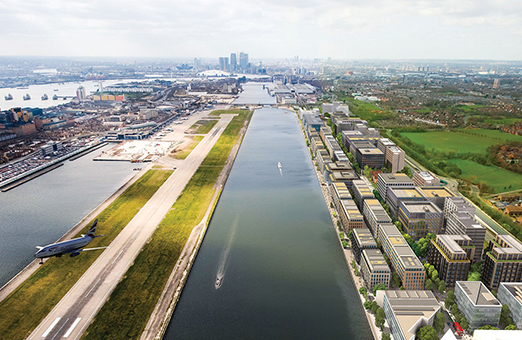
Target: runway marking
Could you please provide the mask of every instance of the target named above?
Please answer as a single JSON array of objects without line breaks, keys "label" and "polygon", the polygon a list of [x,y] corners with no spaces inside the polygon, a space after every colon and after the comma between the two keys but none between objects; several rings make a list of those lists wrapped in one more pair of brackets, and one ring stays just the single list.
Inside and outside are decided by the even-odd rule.
[{"label": "runway marking", "polygon": [[60,321],[61,317],[57,317],[56,319],[42,335],[42,337],[46,337],[48,334],[49,336],[49,334],[59,321]]},{"label": "runway marking", "polygon": [[70,335],[79,322],[80,322],[81,318],[77,318],[75,321],[68,330],[63,337],[66,338]]},{"label": "runway marking", "polygon": [[119,257],[122,253],[123,252],[123,248],[114,259],[111,263],[111,265],[114,264],[114,263]]},{"label": "runway marking", "polygon": [[86,297],[90,294],[93,289],[94,289],[101,279],[97,279],[99,280],[96,282],[85,296]]},{"label": "runway marking", "polygon": [[131,239],[132,240],[136,237],[137,233],[141,230],[141,226],[140,228],[138,228],[134,234]]},{"label": "runway marking", "polygon": [[167,195],[164,195],[162,199],[160,200],[159,204],[161,204],[165,199]]},{"label": "runway marking", "polygon": [[154,209],[147,218],[148,221],[154,213],[155,211]]},{"label": "runway marking", "polygon": [[69,319],[69,317],[59,329],[56,333],[52,338],[51,340],[53,340],[58,334],[66,324],[68,321]]}]

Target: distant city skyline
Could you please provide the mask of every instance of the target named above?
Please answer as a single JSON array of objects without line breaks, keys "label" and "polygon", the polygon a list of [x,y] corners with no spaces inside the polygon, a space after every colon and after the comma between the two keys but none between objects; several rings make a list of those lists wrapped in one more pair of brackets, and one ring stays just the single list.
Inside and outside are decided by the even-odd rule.
[{"label": "distant city skyline", "polygon": [[240,2],[221,3],[204,0],[180,1],[153,0],[149,2],[128,1],[122,2],[93,0],[89,2],[56,0],[51,2],[3,0],[0,4],[0,16],[3,26],[0,42],[0,55],[192,58],[212,58],[230,55],[231,51],[248,51],[252,58],[291,58],[298,55],[302,59],[324,58],[343,59],[457,59],[522,60],[522,3],[516,0],[434,1],[399,0],[395,1],[373,0],[362,2],[350,0],[300,1],[249,0]]}]

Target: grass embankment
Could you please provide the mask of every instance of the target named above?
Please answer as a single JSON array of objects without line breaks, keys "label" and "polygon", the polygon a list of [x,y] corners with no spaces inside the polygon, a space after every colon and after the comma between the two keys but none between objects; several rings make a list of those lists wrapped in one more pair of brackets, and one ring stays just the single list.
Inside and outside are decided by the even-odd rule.
[{"label": "grass embankment", "polygon": [[[0,303],[0,334],[2,339],[24,339],[31,333],[98,257],[103,251],[90,251],[73,258],[66,256],[59,258],[50,258],[28,279],[23,283],[8,297]],[[170,175],[172,171],[150,170],[132,185],[98,216],[97,234],[106,234],[105,237],[94,239],[88,247],[99,247],[108,246],[119,233],[130,221]],[[92,222],[75,237],[86,233]]]},{"label": "grass embankment", "polygon": [[235,113],[240,114],[232,120],[187,185],[180,196],[174,204],[171,210],[155,231],[150,241],[142,250],[131,267],[126,274],[124,279],[120,282],[85,333],[82,339],[136,339],[140,337],[173,269],[192,230],[201,221],[205,214],[215,190],[214,185],[224,166],[232,148],[239,141],[239,133],[246,120],[250,118],[250,112],[243,110],[230,110],[216,113]]},{"label": "grass embankment", "polygon": [[180,151],[174,151],[173,155],[171,156],[176,159],[180,159],[182,160],[186,158],[193,150],[199,143],[204,137],[202,136],[193,136],[191,141],[188,143],[190,143],[187,147]]}]

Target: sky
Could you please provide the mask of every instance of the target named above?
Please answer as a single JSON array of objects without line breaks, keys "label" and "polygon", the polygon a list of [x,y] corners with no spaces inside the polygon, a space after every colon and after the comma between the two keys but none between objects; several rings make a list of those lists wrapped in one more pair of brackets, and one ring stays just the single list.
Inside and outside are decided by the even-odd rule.
[{"label": "sky", "polygon": [[191,58],[196,57],[208,58],[228,55],[232,52],[246,51],[251,58],[290,58],[298,55],[301,59],[316,58],[351,59],[469,59],[522,60],[522,0],[241,0],[232,1],[190,0],[0,0],[0,55]]}]

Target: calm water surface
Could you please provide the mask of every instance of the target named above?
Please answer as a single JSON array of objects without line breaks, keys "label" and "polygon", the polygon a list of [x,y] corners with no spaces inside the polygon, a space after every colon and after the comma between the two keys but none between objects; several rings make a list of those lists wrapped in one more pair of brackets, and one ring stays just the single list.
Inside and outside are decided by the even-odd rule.
[{"label": "calm water surface", "polygon": [[[164,339],[373,339],[344,258],[305,144],[295,114],[278,109],[264,108],[255,112],[239,153]],[[222,286],[216,289],[216,278],[222,278]],[[282,169],[278,170],[278,162],[282,163]]]},{"label": "calm water surface", "polygon": [[33,257],[37,245],[43,246],[54,242],[126,182],[135,174],[132,170],[135,165],[127,162],[95,162],[91,160],[103,151],[111,148],[115,144],[110,144],[74,161],[65,161],[63,166],[41,176],[5,193],[0,192],[0,286],[2,286],[34,259]]}]

